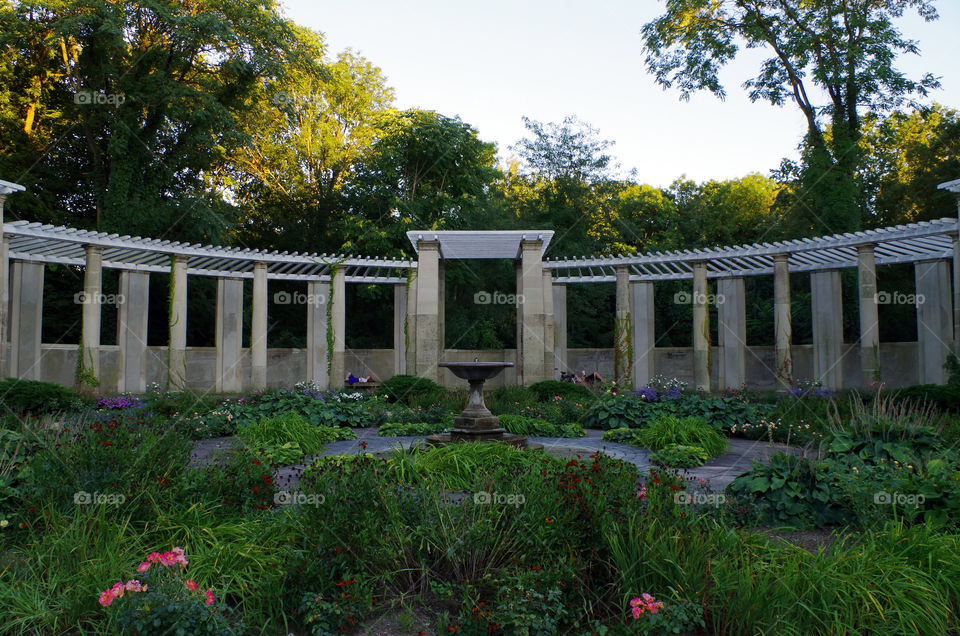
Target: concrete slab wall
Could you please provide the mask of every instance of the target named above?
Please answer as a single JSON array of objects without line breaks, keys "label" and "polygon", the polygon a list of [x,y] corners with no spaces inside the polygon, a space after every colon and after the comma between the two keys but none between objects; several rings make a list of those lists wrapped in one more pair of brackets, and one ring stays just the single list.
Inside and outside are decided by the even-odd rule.
[{"label": "concrete slab wall", "polygon": [[[918,384],[919,347],[916,342],[880,344],[880,362],[883,381],[888,388]],[[278,349],[268,349],[267,384],[269,388],[289,387],[307,377],[307,353],[305,349]],[[73,387],[78,348],[75,344],[43,344],[40,379]],[[381,380],[393,376],[394,355],[392,349],[354,349],[345,351],[345,370],[356,375],[372,375]],[[186,385],[196,391],[214,391],[216,384],[216,350],[212,347],[188,347],[186,351]],[[747,386],[752,389],[776,389],[776,380],[773,373],[775,361],[774,346],[746,348],[745,367]],[[668,377],[677,377],[693,386],[693,348],[657,348],[654,352],[655,373]],[[598,372],[605,378],[612,377],[614,369],[614,349],[569,349],[570,370]],[[100,346],[102,393],[108,394],[120,378],[120,355],[118,346]],[[516,361],[516,349],[501,350],[445,350],[442,360]],[[167,347],[150,346],[146,358],[146,386],[155,383],[166,386]],[[853,389],[859,384],[860,346],[853,343],[843,345],[842,354],[844,386]],[[793,346],[794,376],[797,381],[813,378],[813,347],[809,345]],[[240,371],[243,391],[252,390],[250,350],[245,348],[240,351]],[[490,388],[516,385],[516,367],[506,370],[488,383]],[[440,380],[445,387],[461,388],[466,385],[446,369],[441,369]],[[711,382],[719,388],[719,368],[712,368]],[[720,350],[715,346],[711,354],[718,355]]]}]

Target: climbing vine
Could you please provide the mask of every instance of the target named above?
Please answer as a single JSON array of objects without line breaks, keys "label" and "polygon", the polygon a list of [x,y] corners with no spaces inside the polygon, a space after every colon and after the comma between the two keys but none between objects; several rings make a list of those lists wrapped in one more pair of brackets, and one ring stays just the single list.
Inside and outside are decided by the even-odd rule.
[{"label": "climbing vine", "polygon": [[614,374],[616,379],[619,384],[630,384],[632,375],[632,366],[634,354],[631,331],[630,327],[632,323],[631,315],[628,311],[625,316],[616,318],[615,344],[616,348],[614,357],[615,369]]},{"label": "climbing vine", "polygon": [[[93,352],[85,348],[82,343],[78,345],[76,366],[75,369],[75,379],[78,389],[89,388],[94,389],[99,386],[100,382],[95,373],[94,369]],[[85,359],[89,356],[90,365],[88,367]]]}]

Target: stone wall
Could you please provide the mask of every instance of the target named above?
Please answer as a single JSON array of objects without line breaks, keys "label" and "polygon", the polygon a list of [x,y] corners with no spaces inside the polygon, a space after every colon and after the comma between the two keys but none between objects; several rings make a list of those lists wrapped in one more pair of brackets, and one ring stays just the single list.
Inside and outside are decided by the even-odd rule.
[{"label": "stone wall", "polygon": [[[890,387],[918,384],[918,344],[914,342],[880,344],[880,364],[883,381]],[[305,349],[267,349],[267,386],[273,388],[291,386],[306,377],[307,353]],[[68,386],[74,385],[78,345],[43,344],[40,366],[40,378]],[[393,349],[358,349],[345,351],[345,372],[385,379],[394,375]],[[186,387],[198,391],[215,391],[216,351],[214,347],[188,347],[186,351]],[[755,389],[774,389],[774,347],[748,347],[746,358],[747,387]],[[666,377],[676,377],[693,385],[693,348],[656,348],[655,353],[655,372]],[[573,371],[599,372],[605,378],[613,377],[614,349],[569,349],[568,366]],[[120,379],[118,346],[100,346],[101,392],[105,394],[116,392]],[[167,347],[150,346],[146,353],[146,383],[166,386]],[[447,350],[442,357],[446,360],[516,361],[516,349],[501,350]],[[843,387],[861,387],[860,366],[860,350],[857,344],[844,344],[842,360]],[[813,378],[813,349],[811,345],[793,346],[794,380]],[[250,350],[243,348],[240,360],[244,391],[252,386]],[[490,388],[516,385],[516,370],[510,367],[488,383]],[[444,368],[440,376],[441,383],[448,387],[463,387],[464,383]],[[718,380],[718,369],[715,363],[711,365],[711,381],[715,388]],[[720,350],[715,346],[711,351],[711,361],[716,361]]]}]

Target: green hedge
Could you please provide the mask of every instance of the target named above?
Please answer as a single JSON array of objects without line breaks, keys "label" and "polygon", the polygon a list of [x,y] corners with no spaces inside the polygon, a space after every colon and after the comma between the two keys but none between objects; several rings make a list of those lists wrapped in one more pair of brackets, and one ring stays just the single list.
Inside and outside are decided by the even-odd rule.
[{"label": "green hedge", "polygon": [[9,378],[0,382],[0,403],[4,411],[9,410],[19,413],[27,413],[37,415],[63,411],[76,410],[84,406],[84,399],[76,392],[57,383]]},{"label": "green hedge", "polygon": [[439,399],[443,393],[443,389],[435,382],[429,379],[407,374],[398,374],[382,382],[378,388],[377,393],[386,397],[389,402],[398,402],[409,405],[415,402],[434,401]]},{"label": "green hedge", "polygon": [[532,384],[528,390],[533,393],[538,401],[545,402],[551,401],[558,396],[565,400],[569,400],[583,404],[587,404],[596,400],[597,395],[583,385],[553,380],[547,380]]}]

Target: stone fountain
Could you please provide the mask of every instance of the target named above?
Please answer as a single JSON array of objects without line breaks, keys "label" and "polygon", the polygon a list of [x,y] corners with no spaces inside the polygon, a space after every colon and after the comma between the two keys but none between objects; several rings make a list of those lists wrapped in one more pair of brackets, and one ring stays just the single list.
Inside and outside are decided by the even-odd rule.
[{"label": "stone fountain", "polygon": [[521,448],[532,447],[525,436],[519,436],[507,433],[499,424],[499,418],[491,413],[484,404],[483,391],[484,382],[500,373],[505,368],[515,366],[510,362],[481,362],[476,358],[473,362],[440,362],[437,366],[448,368],[459,378],[467,380],[470,388],[469,399],[465,409],[454,421],[454,427],[447,433],[429,436],[425,439],[429,444],[436,445],[473,441],[495,441],[509,444]]}]

